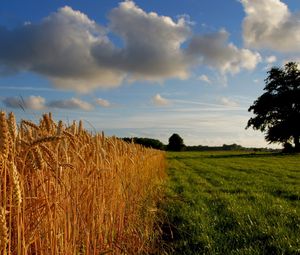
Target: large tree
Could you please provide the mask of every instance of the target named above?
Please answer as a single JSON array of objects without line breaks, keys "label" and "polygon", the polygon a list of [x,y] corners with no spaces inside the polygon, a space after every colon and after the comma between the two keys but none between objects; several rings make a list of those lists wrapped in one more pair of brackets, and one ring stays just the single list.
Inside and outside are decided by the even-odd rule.
[{"label": "large tree", "polygon": [[294,62],[289,62],[281,68],[275,67],[271,68],[265,81],[264,93],[253,103],[248,110],[250,112],[252,111],[255,116],[250,119],[246,128],[253,127],[253,129],[261,131],[265,133],[265,139],[271,143],[293,143],[296,151],[300,152],[300,145],[299,141],[300,133],[300,72],[298,64]]},{"label": "large tree", "polygon": [[172,135],[169,139],[169,144],[167,145],[167,149],[173,151],[179,151],[183,150],[185,146],[183,140],[179,135],[175,133],[175,134]]}]

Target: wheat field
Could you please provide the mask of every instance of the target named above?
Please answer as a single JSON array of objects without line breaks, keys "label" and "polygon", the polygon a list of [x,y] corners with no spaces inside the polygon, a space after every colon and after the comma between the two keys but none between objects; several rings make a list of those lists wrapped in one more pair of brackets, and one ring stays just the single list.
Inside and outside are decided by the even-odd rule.
[{"label": "wheat field", "polygon": [[0,111],[0,249],[0,253],[5,255],[50,254],[78,255],[83,254],[133,254],[150,253],[158,231],[154,231],[157,214],[157,204],[161,198],[162,186],[165,176],[165,154],[160,151],[145,148],[138,145],[126,143],[114,137],[105,137],[103,133],[94,134],[84,129],[81,121],[68,126],[61,121],[57,123],[52,119],[51,113],[43,115],[38,124],[23,119],[17,126],[14,114]]}]

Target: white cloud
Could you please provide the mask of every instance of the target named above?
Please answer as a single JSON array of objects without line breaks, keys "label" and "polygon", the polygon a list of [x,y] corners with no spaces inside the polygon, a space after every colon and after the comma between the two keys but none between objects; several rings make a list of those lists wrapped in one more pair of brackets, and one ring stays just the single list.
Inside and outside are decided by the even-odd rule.
[{"label": "white cloud", "polygon": [[191,20],[191,19],[190,15],[186,14],[182,14],[175,16],[179,19],[183,19],[185,22],[186,23],[189,25],[193,26],[196,25],[196,22]]},{"label": "white cloud", "polygon": [[239,106],[239,104],[233,100],[226,97],[222,97],[221,99],[220,97],[220,103],[225,106],[230,107],[235,107]]},{"label": "white cloud", "polygon": [[[176,21],[166,16],[160,16],[154,12],[147,13],[131,1],[125,1],[120,3],[118,7],[113,9],[109,15],[110,24],[109,25],[110,30],[118,35],[123,39],[125,46],[117,51],[112,63],[115,66],[129,73],[130,79],[157,80],[159,81],[165,78],[173,77],[183,79],[187,78],[189,64],[185,59],[184,55],[181,49],[181,44],[187,40],[191,33],[190,28],[183,16]],[[102,55],[103,51],[96,48],[95,53],[98,59],[103,59]]]},{"label": "white cloud", "polygon": [[6,107],[9,107],[18,109],[25,108],[23,109],[41,110],[45,109],[48,107],[52,108],[71,109],[79,109],[87,111],[93,110],[93,106],[89,103],[76,98],[67,99],[61,100],[55,100],[47,102],[46,103],[46,99],[40,96],[33,96],[33,95],[26,98],[20,97],[7,97],[1,100]]},{"label": "white cloud", "polygon": [[33,87],[21,86],[23,87],[19,86],[0,86],[0,90],[3,89],[8,90],[29,91],[48,91],[46,92],[52,91],[52,92],[57,90],[53,88],[43,87]]},{"label": "white cloud", "polygon": [[203,35],[195,36],[193,37],[189,46],[188,51],[192,58],[193,56],[200,57],[202,63],[209,66],[219,69],[223,74],[230,73],[234,74],[240,72],[241,69],[253,70],[256,66],[261,60],[261,55],[257,52],[253,52],[247,49],[242,48],[242,49],[237,48],[234,44],[228,43],[228,39],[229,35],[227,31],[223,30],[218,31],[220,32]]},{"label": "white cloud", "polygon": [[25,101],[25,104],[27,108],[35,110],[40,110],[44,109],[45,105],[44,106],[45,102],[45,99],[43,97],[39,96],[32,96],[28,97]]},{"label": "white cloud", "polygon": [[104,107],[110,107],[111,105],[111,103],[107,100],[100,98],[96,98],[98,99],[95,99],[96,104],[101,106]]},{"label": "white cloud", "polygon": [[200,80],[210,84],[211,82],[211,81],[208,76],[203,74],[204,75],[200,75],[198,78],[198,80]]},{"label": "white cloud", "polygon": [[70,98],[72,99],[58,100],[50,101],[47,105],[47,106],[55,108],[68,109],[79,109],[87,111],[89,111],[93,109],[93,106],[89,103],[76,98]]},{"label": "white cloud", "polygon": [[152,99],[153,104],[159,106],[165,106],[170,104],[170,101],[167,99],[163,97],[159,94],[156,94]]},{"label": "white cloud", "polygon": [[91,52],[95,44],[102,48],[106,52],[111,48],[110,43],[106,35],[106,30],[91,20],[84,14],[71,8],[66,6],[51,14],[47,17],[37,24],[30,24],[11,30],[0,28],[0,72],[32,71],[43,75],[49,78],[57,87],[85,92],[97,87],[113,87],[119,85],[124,76],[123,72],[97,63]]},{"label": "white cloud", "polygon": [[[22,71],[30,71],[43,75],[52,81],[56,87],[84,92],[90,91],[97,88],[112,88],[118,86],[126,80],[137,80],[162,81],[169,78],[175,78],[184,79],[188,78],[190,69],[199,63],[215,68],[223,73],[236,73],[243,69],[253,70],[260,60],[260,55],[247,49],[240,49],[228,41],[229,34],[223,30],[217,33],[202,35],[196,35],[192,33],[190,20],[186,15],[180,17],[176,20],[166,16],[161,16],[154,12],[146,12],[137,6],[133,1],[128,0],[122,2],[108,14],[108,27],[104,27],[98,24],[83,13],[66,6],[51,14],[39,23],[29,23],[12,30],[0,27],[0,74],[9,74]],[[109,34],[113,34],[119,37],[123,42],[123,46],[119,47],[110,40]],[[187,42],[187,46],[182,45]]]},{"label": "white cloud", "polygon": [[282,52],[298,52],[300,49],[300,12],[291,13],[286,4],[279,0],[240,0],[244,7],[246,15],[243,24],[243,35],[245,43],[249,47],[270,49]]},{"label": "white cloud", "polygon": [[17,108],[21,109],[22,108],[26,109],[39,110],[43,110],[45,107],[45,98],[44,98],[40,96],[33,96],[33,95],[26,98],[18,97],[7,97],[2,100],[5,106],[13,108]]},{"label": "white cloud", "polygon": [[269,64],[272,64],[277,61],[277,57],[273,55],[272,55],[270,56],[269,56],[265,58],[265,62]]}]

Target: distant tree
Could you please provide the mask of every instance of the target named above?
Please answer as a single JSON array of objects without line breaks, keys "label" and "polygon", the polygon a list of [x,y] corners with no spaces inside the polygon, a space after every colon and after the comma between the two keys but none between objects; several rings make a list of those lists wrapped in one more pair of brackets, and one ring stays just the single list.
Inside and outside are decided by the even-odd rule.
[{"label": "distant tree", "polygon": [[232,150],[242,150],[245,149],[241,146],[236,144],[232,144],[228,145],[227,144],[223,144],[222,148],[221,146],[222,150],[234,151]]},{"label": "distant tree", "polygon": [[300,145],[299,141],[300,133],[300,71],[296,62],[289,62],[282,68],[275,67],[268,71],[268,75],[265,81],[264,93],[253,103],[248,110],[250,112],[252,111],[256,116],[249,119],[248,123],[246,128],[252,127],[253,129],[261,131],[265,133],[265,139],[271,143],[281,143],[286,145],[290,143],[294,143],[294,150],[298,152],[300,151]]},{"label": "distant tree", "polygon": [[130,138],[124,137],[126,138],[121,138],[125,141],[131,143],[131,142],[142,145],[146,147],[156,149],[163,150],[165,149],[165,145],[160,141],[156,139],[146,138],[142,138],[136,137]]},{"label": "distant tree", "polygon": [[293,146],[288,142],[287,142],[283,144],[283,152],[286,153],[292,153],[294,150]]},{"label": "distant tree", "polygon": [[179,135],[175,133],[175,134],[172,135],[169,139],[169,144],[167,145],[167,149],[173,151],[181,151],[183,150],[185,146],[183,140]]}]

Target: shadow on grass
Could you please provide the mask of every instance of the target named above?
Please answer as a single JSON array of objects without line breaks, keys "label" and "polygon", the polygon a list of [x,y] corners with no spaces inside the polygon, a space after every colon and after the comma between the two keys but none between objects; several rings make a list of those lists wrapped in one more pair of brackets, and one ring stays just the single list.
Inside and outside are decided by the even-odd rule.
[{"label": "shadow on grass", "polygon": [[217,155],[210,155],[205,158],[264,158],[279,157],[283,157],[289,155],[295,155],[293,154],[275,153],[251,153],[247,154],[235,154]]},{"label": "shadow on grass", "polygon": [[300,195],[295,193],[279,189],[278,189],[271,193],[271,194],[276,197],[280,197],[291,201],[300,201]]},{"label": "shadow on grass", "polygon": [[264,158],[281,157],[295,155],[297,154],[288,154],[279,152],[273,153],[232,153],[224,154],[222,153],[218,154],[215,152],[209,153],[205,152],[205,154],[191,155],[186,154],[178,155],[170,157],[172,159],[180,160],[185,159],[190,159],[209,158],[221,159],[230,158]]}]

